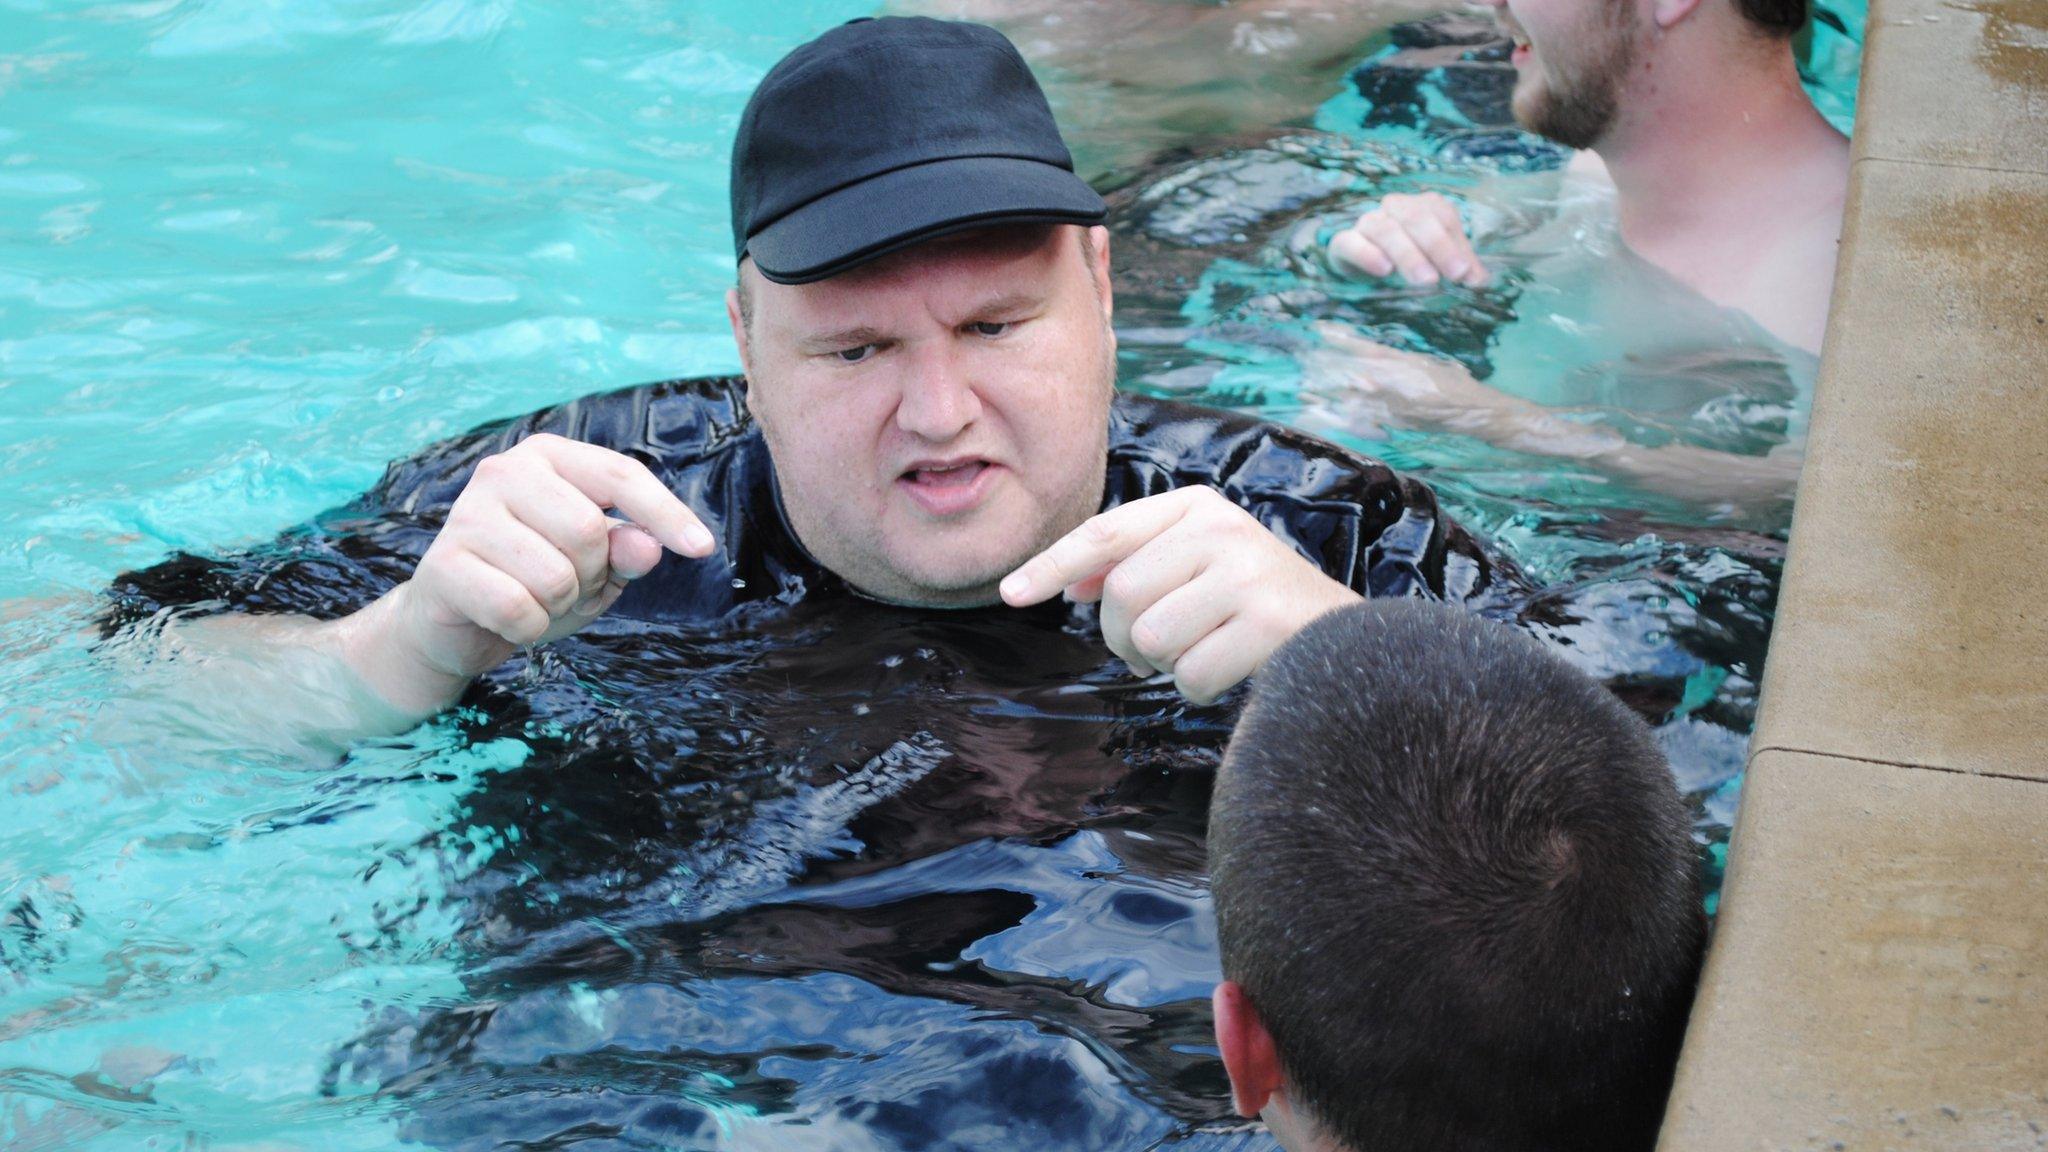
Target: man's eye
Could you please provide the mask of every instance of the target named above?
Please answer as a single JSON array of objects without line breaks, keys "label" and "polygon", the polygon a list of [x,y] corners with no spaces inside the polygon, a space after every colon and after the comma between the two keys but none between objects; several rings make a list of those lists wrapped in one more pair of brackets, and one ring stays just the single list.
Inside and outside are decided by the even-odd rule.
[{"label": "man's eye", "polygon": [[844,363],[858,363],[868,358],[877,349],[877,345],[871,343],[838,351],[835,355]]},{"label": "man's eye", "polygon": [[1012,326],[1010,322],[997,322],[983,321],[971,324],[970,329],[977,334],[987,337],[995,337],[1003,335]]}]

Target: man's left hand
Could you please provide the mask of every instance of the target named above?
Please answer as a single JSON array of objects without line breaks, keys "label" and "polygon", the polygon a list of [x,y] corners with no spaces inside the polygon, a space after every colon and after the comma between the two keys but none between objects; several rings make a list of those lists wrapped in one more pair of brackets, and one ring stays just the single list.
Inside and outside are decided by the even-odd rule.
[{"label": "man's left hand", "polygon": [[1360,600],[1359,594],[1330,578],[1247,513],[1213,489],[1196,486],[1137,500],[1094,516],[1010,574],[999,589],[1006,603],[1018,607],[1039,603],[1063,591],[1076,602],[1101,601],[1100,623],[1107,645],[1141,677],[1170,672],[1179,691],[1196,703],[1209,703],[1258,669],[1268,655],[1309,621],[1334,608]]}]

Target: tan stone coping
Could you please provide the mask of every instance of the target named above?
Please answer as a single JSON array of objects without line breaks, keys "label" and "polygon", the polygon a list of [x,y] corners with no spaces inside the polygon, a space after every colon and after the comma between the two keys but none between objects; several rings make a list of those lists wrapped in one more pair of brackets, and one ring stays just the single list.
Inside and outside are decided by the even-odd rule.
[{"label": "tan stone coping", "polygon": [[1659,1148],[1669,1152],[1769,1149],[2048,1149],[2048,0],[1871,0],[1842,253],[1758,721],[1717,929]]}]

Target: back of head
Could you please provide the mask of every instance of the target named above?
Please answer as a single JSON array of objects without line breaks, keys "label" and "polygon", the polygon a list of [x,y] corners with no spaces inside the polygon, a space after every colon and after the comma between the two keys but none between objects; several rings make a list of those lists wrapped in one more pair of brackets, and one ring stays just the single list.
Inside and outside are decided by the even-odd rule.
[{"label": "back of head", "polygon": [[1646,726],[1600,686],[1524,635],[1431,601],[1374,601],[1329,614],[1302,631],[1263,667],[1217,780],[1208,842],[1225,977],[1241,985],[1274,1041],[1295,1106],[1354,1151],[1651,1148],[1695,986],[1704,930],[1687,812]]}]

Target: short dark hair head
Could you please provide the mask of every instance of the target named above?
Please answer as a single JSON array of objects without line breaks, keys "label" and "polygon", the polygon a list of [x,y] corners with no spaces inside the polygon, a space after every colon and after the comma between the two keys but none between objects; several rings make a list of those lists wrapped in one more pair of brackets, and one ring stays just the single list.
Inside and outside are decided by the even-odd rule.
[{"label": "short dark hair head", "polygon": [[1763,35],[1778,39],[1790,38],[1800,32],[1808,17],[1808,0],[1735,0],[1738,11]]},{"label": "short dark hair head", "polygon": [[1687,810],[1646,725],[1599,685],[1525,635],[1432,601],[1371,601],[1322,616],[1279,650],[1263,667],[1220,770],[1211,807],[1210,865],[1225,977],[1240,983],[1274,1040],[1296,1105],[1352,1150],[1651,1148],[1696,984],[1704,928]]}]

